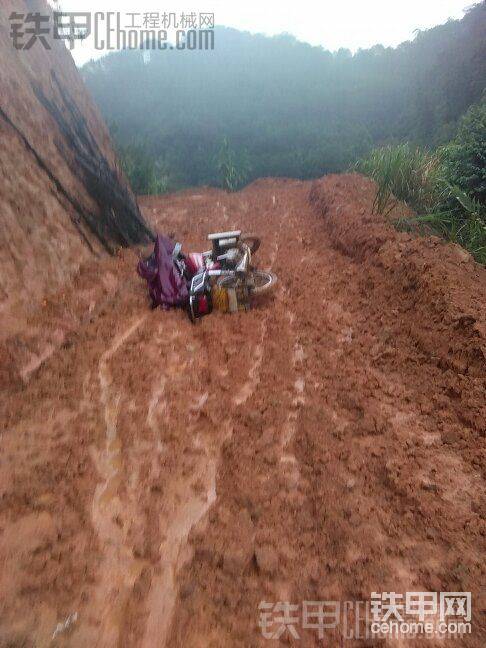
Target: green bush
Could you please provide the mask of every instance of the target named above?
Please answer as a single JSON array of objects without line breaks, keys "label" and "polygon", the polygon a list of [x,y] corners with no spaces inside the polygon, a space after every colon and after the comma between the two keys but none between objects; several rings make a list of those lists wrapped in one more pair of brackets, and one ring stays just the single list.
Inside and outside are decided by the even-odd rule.
[{"label": "green bush", "polygon": [[374,179],[378,186],[374,204],[374,211],[387,215],[401,199],[418,213],[416,222],[427,225],[447,239],[457,243],[468,249],[477,261],[486,265],[486,100],[479,104],[471,107],[461,120],[456,137],[451,143],[435,152],[431,152],[412,146],[408,143],[376,149],[367,157],[359,161],[354,168]]},{"label": "green bush", "polygon": [[442,203],[429,213],[419,215],[416,220],[420,223],[427,224],[447,239],[461,245],[468,250],[478,262],[486,265],[486,210],[484,205],[463,191],[460,187],[446,183]]},{"label": "green bush", "polygon": [[442,149],[444,174],[452,185],[457,186],[484,206],[486,202],[486,97],[480,103],[471,107],[460,122],[457,135],[453,141]]},{"label": "green bush", "polygon": [[149,154],[144,146],[138,145],[132,145],[119,148],[118,154],[122,168],[126,175],[135,194],[140,195],[157,195],[165,193],[169,191],[170,179],[168,172],[158,163],[154,161],[153,157]]}]

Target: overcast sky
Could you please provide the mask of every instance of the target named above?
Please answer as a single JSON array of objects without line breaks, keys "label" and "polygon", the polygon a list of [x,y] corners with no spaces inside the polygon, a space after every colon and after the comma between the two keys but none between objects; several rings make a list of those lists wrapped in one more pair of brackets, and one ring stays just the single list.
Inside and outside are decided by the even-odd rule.
[{"label": "overcast sky", "polygon": [[[166,12],[214,12],[216,24],[271,35],[287,32],[293,34],[300,40],[316,45],[320,45],[333,51],[345,46],[355,52],[358,48],[367,48],[378,43],[388,46],[394,46],[413,37],[414,30],[427,28],[444,22],[449,18],[461,18],[464,9],[472,4],[472,0],[378,0],[300,0],[286,5],[280,0],[187,0],[183,2],[175,0],[83,0],[60,0],[61,9],[71,11]],[[105,54],[95,50],[89,40],[76,47],[73,54],[79,66],[90,59]]]}]

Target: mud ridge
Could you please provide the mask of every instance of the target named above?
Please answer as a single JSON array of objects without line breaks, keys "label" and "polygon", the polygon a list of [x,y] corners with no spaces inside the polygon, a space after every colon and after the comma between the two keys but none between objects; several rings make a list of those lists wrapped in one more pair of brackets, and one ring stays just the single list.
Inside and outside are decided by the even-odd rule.
[{"label": "mud ridge", "polygon": [[410,216],[410,210],[403,205],[396,206],[388,220],[372,212],[373,197],[377,186],[362,175],[353,174],[338,176],[331,175],[313,183],[308,199],[328,232],[334,247],[362,265],[365,274],[363,281],[363,293],[370,300],[375,299],[386,303],[386,307],[395,318],[396,328],[414,336],[418,344],[429,357],[445,369],[482,376],[486,367],[486,319],[484,315],[484,305],[486,298],[486,270],[474,261],[466,251],[455,245],[448,245],[436,237],[420,237],[397,231],[390,221],[400,216]]}]

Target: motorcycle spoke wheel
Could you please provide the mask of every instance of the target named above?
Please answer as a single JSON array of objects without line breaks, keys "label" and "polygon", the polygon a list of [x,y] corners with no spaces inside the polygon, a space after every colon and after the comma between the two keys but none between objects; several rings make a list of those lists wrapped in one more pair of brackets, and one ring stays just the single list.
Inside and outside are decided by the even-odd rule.
[{"label": "motorcycle spoke wheel", "polygon": [[253,284],[251,292],[255,295],[259,295],[266,294],[273,290],[277,282],[277,278],[274,273],[265,271],[255,270],[252,274],[252,282]]}]

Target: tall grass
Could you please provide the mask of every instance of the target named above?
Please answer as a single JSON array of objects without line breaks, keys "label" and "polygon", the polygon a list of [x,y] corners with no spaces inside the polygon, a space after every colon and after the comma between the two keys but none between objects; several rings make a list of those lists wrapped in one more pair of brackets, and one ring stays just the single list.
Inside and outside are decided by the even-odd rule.
[{"label": "tall grass", "polygon": [[399,201],[403,201],[419,214],[414,221],[427,226],[445,238],[463,246],[481,263],[486,264],[486,209],[484,205],[461,188],[451,182],[445,151],[430,152],[407,144],[394,145],[373,150],[368,157],[361,160],[356,164],[356,170],[374,179],[378,186],[373,208],[376,213],[388,215]]},{"label": "tall grass", "polygon": [[217,165],[220,176],[221,186],[229,192],[234,192],[241,188],[246,181],[249,174],[249,165],[245,151],[238,154],[232,149],[226,136],[222,143],[217,156]]},{"label": "tall grass", "polygon": [[406,143],[401,145],[383,147],[373,150],[368,157],[359,161],[356,166],[357,170],[375,180],[378,188],[373,207],[376,212],[387,214],[402,200],[415,210],[429,209],[435,205],[439,198],[439,178],[441,166],[440,156]]}]

